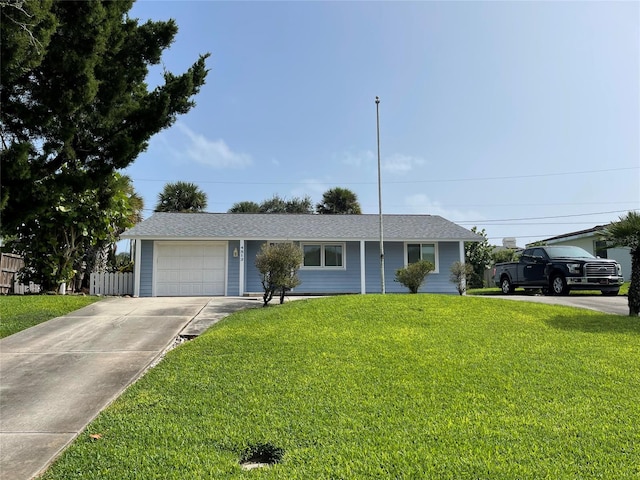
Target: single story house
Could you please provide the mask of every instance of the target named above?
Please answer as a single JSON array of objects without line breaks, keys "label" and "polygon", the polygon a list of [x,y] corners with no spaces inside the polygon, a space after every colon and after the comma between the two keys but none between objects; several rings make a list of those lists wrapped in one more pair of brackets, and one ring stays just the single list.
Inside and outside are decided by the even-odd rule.
[{"label": "single story house", "polygon": [[556,236],[542,240],[541,242],[548,245],[571,245],[580,247],[595,256],[602,258],[607,258],[616,260],[622,266],[622,273],[625,281],[629,281],[631,277],[631,255],[629,247],[607,248],[602,232],[608,225],[599,225],[592,228],[568,233]]},{"label": "single story house", "polygon": [[[165,296],[241,296],[262,293],[261,278],[255,264],[255,258],[264,243],[294,242],[304,250],[304,262],[299,271],[300,285],[291,294],[379,293],[381,289],[380,244],[380,219],[378,215],[253,214],[248,213],[156,213],[125,232],[120,238],[133,240],[134,270],[134,296],[146,297]],[[450,267],[456,261],[464,261],[464,242],[482,240],[478,235],[439,216],[425,215],[383,215],[385,291],[390,292],[407,292],[406,288],[394,281],[395,271],[420,258],[427,259],[435,264],[435,271],[429,274],[423,288],[424,292],[456,293],[456,287],[450,280]]]}]

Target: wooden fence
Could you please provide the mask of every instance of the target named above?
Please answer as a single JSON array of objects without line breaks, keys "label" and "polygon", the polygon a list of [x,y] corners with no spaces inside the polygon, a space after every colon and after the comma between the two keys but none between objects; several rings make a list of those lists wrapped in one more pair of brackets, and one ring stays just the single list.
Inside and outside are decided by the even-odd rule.
[{"label": "wooden fence", "polygon": [[121,273],[91,273],[90,278],[90,295],[133,295],[133,273]]},{"label": "wooden fence", "polygon": [[16,278],[16,274],[24,265],[23,258],[19,255],[7,253],[0,253],[0,293],[5,294],[10,293],[11,288]]},{"label": "wooden fence", "polygon": [[23,284],[16,281],[13,284],[13,289],[12,293],[17,295],[32,294],[36,294],[41,293],[41,286],[32,282],[27,283],[29,284]]},{"label": "wooden fence", "polygon": [[0,294],[8,294],[10,293],[23,295],[30,293],[40,293],[41,290],[40,285],[29,282],[29,284],[22,284],[17,281],[17,274],[24,266],[24,261],[22,256],[16,254],[6,253],[0,253]]}]

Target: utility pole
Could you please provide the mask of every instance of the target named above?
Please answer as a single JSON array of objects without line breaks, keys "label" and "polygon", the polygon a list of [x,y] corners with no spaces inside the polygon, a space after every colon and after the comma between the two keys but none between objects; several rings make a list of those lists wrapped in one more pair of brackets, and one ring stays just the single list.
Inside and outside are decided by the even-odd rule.
[{"label": "utility pole", "polygon": [[381,279],[381,293],[385,295],[385,285],[384,262],[384,247],[383,243],[384,239],[383,230],[382,197],[381,182],[381,168],[380,151],[379,106],[380,100],[378,96],[375,96],[377,124],[377,144],[378,166],[378,186],[379,208],[379,219],[380,241],[380,257]]}]

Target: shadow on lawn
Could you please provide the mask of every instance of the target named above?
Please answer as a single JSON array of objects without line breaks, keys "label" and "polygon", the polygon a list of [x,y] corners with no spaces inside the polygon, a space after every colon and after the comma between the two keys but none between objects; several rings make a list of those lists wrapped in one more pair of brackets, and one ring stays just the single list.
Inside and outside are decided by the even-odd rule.
[{"label": "shadow on lawn", "polygon": [[640,318],[629,317],[607,314],[582,316],[579,313],[572,316],[557,316],[545,321],[547,325],[557,329],[571,331],[579,331],[587,333],[634,333],[640,335]]}]

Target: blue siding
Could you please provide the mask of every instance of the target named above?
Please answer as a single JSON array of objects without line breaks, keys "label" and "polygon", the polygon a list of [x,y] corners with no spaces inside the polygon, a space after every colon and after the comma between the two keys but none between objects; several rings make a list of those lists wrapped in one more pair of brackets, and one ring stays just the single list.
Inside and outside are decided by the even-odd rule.
[{"label": "blue siding", "polygon": [[[366,293],[381,293],[380,265],[380,253],[379,242],[365,242],[365,267],[366,289]],[[388,288],[389,276],[389,267],[386,257],[385,259],[385,289]],[[388,255],[387,248],[388,248],[387,243],[385,243],[385,254]]]},{"label": "blue siding", "polygon": [[302,283],[291,292],[296,293],[360,293],[360,242],[346,242],[346,250],[344,259],[346,267],[344,270],[320,269],[311,270],[301,269],[298,274]]},{"label": "blue siding", "polygon": [[[397,269],[405,266],[404,251],[404,242],[385,242],[385,284],[386,292],[391,293],[405,293],[409,291],[399,283],[395,281],[395,273]],[[381,269],[378,265],[378,271]],[[379,286],[377,291],[379,292]]]},{"label": "blue siding", "polygon": [[439,273],[428,274],[425,283],[420,291],[424,291],[434,293],[453,293],[458,294],[455,284],[450,281],[450,273],[451,266],[454,262],[459,260],[459,242],[441,242],[438,244],[439,262]]},{"label": "blue siding", "polygon": [[255,259],[264,241],[247,241],[245,244],[245,292],[250,293],[255,293],[263,291],[260,279],[260,274],[255,265]]},{"label": "blue siding", "polygon": [[[458,261],[459,247],[458,242],[439,242],[438,246],[439,264],[439,273],[433,273],[429,274],[419,292],[438,293],[457,293],[455,285],[449,281],[451,263]],[[404,242],[385,242],[385,290],[389,293],[407,293],[408,289],[395,281],[395,271],[405,266],[404,251]],[[380,251],[378,242],[366,242],[366,293],[380,293]]]},{"label": "blue siding", "polygon": [[[304,294],[343,293],[360,293],[360,242],[347,242],[345,256],[346,270],[340,270],[299,270],[299,276],[302,282],[292,293]],[[429,274],[420,292],[439,293],[457,293],[455,285],[449,281],[451,264],[459,259],[459,242],[440,242],[438,246],[439,262],[439,273]],[[385,242],[385,290],[390,293],[407,293],[407,289],[394,280],[396,270],[404,266],[404,242]],[[255,266],[255,258],[264,241],[246,241],[245,246],[245,293],[261,293],[262,289],[259,272]],[[380,258],[378,242],[365,242],[366,258],[365,263],[366,293],[380,293]],[[152,296],[154,241],[142,240],[141,245],[140,288],[140,297],[148,297]],[[239,296],[239,257],[233,257],[233,250],[241,245],[239,241],[229,241],[228,246],[227,269],[227,296]]]},{"label": "blue siding", "polygon": [[[302,283],[292,291],[292,293],[303,294],[344,293],[360,293],[360,242],[346,242],[345,263],[347,269],[341,270],[322,269],[312,270],[301,269],[298,274]],[[263,292],[259,272],[255,266],[255,258],[264,241],[247,241],[245,247],[246,252],[245,269],[245,278],[246,292],[250,293]]]},{"label": "blue siding", "polygon": [[233,254],[234,249],[240,250],[240,241],[228,241],[227,268],[226,290],[228,296],[239,296],[239,264],[240,260],[239,255],[235,258]]},{"label": "blue siding", "polygon": [[140,288],[139,297],[152,297],[153,269],[154,242],[149,240],[142,240],[141,245],[141,265],[139,266],[140,270]]}]

